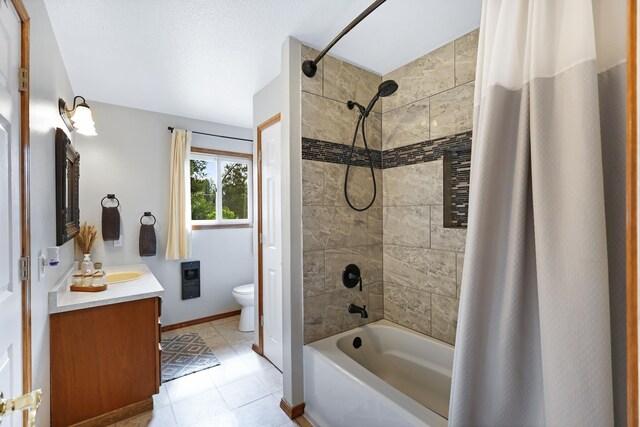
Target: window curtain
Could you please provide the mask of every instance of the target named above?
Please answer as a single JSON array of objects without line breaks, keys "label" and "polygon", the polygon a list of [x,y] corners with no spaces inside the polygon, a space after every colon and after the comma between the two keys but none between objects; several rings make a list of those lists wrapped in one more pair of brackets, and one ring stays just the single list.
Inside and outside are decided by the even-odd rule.
[{"label": "window curtain", "polygon": [[483,0],[475,94],[469,220],[452,381],[449,426],[625,426],[625,161],[626,17],[624,0]]},{"label": "window curtain", "polygon": [[190,258],[191,254],[191,206],[190,183],[190,157],[192,133],[188,130],[174,129],[172,135],[170,173],[168,237],[167,241],[166,258],[170,260],[174,260]]}]

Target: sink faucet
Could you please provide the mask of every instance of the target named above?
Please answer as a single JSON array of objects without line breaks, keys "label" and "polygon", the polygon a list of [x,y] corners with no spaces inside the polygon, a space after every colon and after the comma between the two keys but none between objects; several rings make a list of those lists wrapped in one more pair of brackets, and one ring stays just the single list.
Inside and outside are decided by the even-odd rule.
[{"label": "sink faucet", "polygon": [[355,313],[353,314],[359,313],[361,316],[361,318],[368,318],[368,314],[366,310],[366,305],[363,305],[363,307],[360,307],[356,305],[352,304],[351,303],[348,307],[348,312],[351,313]]}]

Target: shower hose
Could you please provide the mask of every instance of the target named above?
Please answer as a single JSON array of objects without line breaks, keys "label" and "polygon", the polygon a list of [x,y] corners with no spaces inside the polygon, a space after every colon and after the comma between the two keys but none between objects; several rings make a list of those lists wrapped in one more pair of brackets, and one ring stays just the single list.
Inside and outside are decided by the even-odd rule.
[{"label": "shower hose", "polygon": [[[353,210],[361,212],[365,211],[371,207],[376,199],[377,189],[371,153],[366,140],[365,123],[367,114],[360,113],[356,127],[350,152],[347,166],[344,184],[344,193],[347,203]],[[355,207],[350,200],[348,190],[348,186],[349,174],[359,129],[362,126],[362,134],[364,145],[368,158],[369,166],[373,183],[373,196],[370,202],[365,207],[361,208]]]}]

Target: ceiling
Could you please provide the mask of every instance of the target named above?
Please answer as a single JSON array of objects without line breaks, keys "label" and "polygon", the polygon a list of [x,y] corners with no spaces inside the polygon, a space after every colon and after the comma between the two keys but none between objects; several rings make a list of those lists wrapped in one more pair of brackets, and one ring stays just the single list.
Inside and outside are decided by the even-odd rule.
[{"label": "ceiling", "polygon": [[[287,36],[291,35],[307,45],[322,49],[354,18],[370,4],[371,0],[45,0],[74,92],[92,100],[244,127],[252,127],[252,96],[280,73],[280,48]],[[388,0],[337,44],[330,54],[380,74],[384,74],[477,27],[480,19],[481,0]]]}]

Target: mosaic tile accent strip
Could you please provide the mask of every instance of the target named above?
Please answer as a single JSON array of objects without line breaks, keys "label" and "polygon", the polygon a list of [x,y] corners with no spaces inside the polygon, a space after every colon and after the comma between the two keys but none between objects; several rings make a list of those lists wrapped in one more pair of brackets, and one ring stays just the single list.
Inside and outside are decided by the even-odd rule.
[{"label": "mosaic tile accent strip", "polygon": [[466,228],[468,219],[469,193],[470,172],[471,158],[471,147],[461,149],[444,151],[444,165],[443,169],[444,179],[444,228]]},{"label": "mosaic tile accent strip", "polygon": [[[444,157],[444,228],[466,228],[468,215],[471,150],[472,131],[469,131],[433,140],[429,140],[383,151],[371,150],[374,168],[385,169],[411,165],[439,160]],[[302,138],[302,159],[347,165],[351,148],[350,146],[314,139]],[[352,166],[369,167],[368,157],[365,149],[361,147],[355,147]]]},{"label": "mosaic tile accent strip", "polygon": [[[302,138],[302,159],[309,160],[332,163],[347,164],[348,162],[351,149],[351,146],[319,140],[306,138]],[[369,167],[369,162],[368,155],[363,147],[355,146],[351,166]],[[382,169],[382,160],[381,151],[377,150],[371,150],[372,161],[374,168]]]},{"label": "mosaic tile accent strip", "polygon": [[[374,168],[390,168],[404,166],[438,160],[442,157],[444,150],[453,150],[468,149],[471,145],[472,131],[465,132],[433,140],[429,140],[405,146],[383,151],[371,150]],[[351,146],[308,138],[302,138],[302,159],[307,160],[343,164],[347,164]],[[365,167],[369,166],[366,150],[362,147],[355,147],[352,165]]]},{"label": "mosaic tile accent strip", "polygon": [[383,151],[383,167],[384,169],[421,163],[438,160],[442,157],[444,149],[454,151],[456,150],[470,148],[471,144],[472,131],[465,132],[433,140],[429,140],[405,146]]}]

